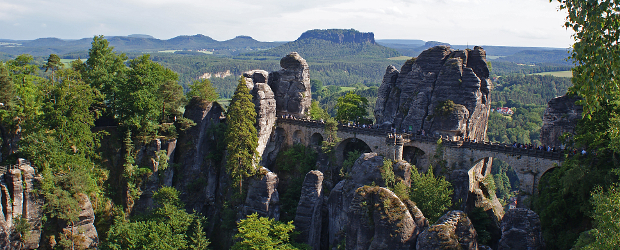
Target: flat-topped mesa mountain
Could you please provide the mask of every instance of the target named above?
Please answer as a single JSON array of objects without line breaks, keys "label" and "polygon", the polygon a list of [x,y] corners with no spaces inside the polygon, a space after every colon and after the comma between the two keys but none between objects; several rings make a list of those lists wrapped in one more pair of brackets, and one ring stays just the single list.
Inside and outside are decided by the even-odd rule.
[{"label": "flat-topped mesa mountain", "polygon": [[393,57],[400,56],[400,53],[394,49],[385,47],[376,43],[372,32],[365,33],[352,29],[347,30],[339,29],[330,29],[326,30],[312,30],[304,32],[299,38],[292,42],[289,42],[269,50],[246,53],[245,56],[250,56],[254,57],[258,56],[279,57],[292,51],[295,51],[305,58],[313,61],[330,60],[341,61],[347,59],[349,60],[360,59],[368,60],[372,58],[377,59],[383,59]]},{"label": "flat-topped mesa mountain", "polygon": [[417,57],[406,61],[399,72],[393,65],[388,67],[382,83],[378,91],[378,97],[374,112],[377,123],[384,127],[393,127],[399,131],[406,130],[414,132],[423,130],[427,133],[481,140],[485,138],[490,107],[490,92],[492,85],[486,60],[486,54],[482,47],[477,46],[472,50],[453,50],[448,46],[441,45],[426,50]]},{"label": "flat-topped mesa mountain", "polygon": [[317,29],[304,32],[297,40],[308,39],[317,39],[329,41],[340,44],[345,43],[366,43],[375,44],[374,33],[370,32],[366,33],[362,32],[352,29],[347,30],[341,29],[328,29],[326,30]]}]

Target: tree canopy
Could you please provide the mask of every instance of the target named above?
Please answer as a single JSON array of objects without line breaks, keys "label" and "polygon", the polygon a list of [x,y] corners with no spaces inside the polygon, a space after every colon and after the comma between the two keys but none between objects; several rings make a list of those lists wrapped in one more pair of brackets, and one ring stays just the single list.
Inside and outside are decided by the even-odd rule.
[{"label": "tree canopy", "polygon": [[232,248],[234,250],[291,250],[298,249],[290,243],[290,235],[293,231],[295,227],[292,222],[285,223],[268,218],[263,217],[259,217],[257,213],[249,215],[246,219],[241,220],[238,224],[238,231],[240,232],[235,235],[239,240]]},{"label": "tree canopy", "polygon": [[362,97],[354,93],[350,92],[345,95],[339,98],[336,106],[337,110],[336,120],[343,122],[353,121],[354,122],[368,123],[371,121],[365,117],[369,116],[368,115],[367,109],[369,105],[368,100],[364,97]]},{"label": "tree canopy", "polygon": [[259,158],[256,148],[258,147],[258,139],[256,127],[254,126],[256,122],[256,115],[255,106],[252,101],[252,97],[245,82],[245,78],[241,77],[234,95],[227,111],[227,128],[225,138],[227,151],[226,160],[227,158],[226,168],[229,172],[235,186],[241,187],[243,179],[251,176],[255,174]]},{"label": "tree canopy", "polygon": [[[619,91],[620,47],[618,43],[620,39],[620,2],[608,0],[595,1],[577,0],[557,0],[568,13],[565,26],[573,30],[575,42],[570,57],[574,63],[572,83],[569,93],[580,96],[584,112],[584,118],[580,120],[573,140],[569,142],[569,146],[586,149],[589,154],[569,157],[557,168],[550,173],[544,175],[539,184],[540,193],[534,201],[534,208],[540,214],[544,237],[549,249],[568,249],[573,247],[580,234],[584,237],[583,232],[592,229],[592,222],[610,216],[616,216],[619,209],[617,202],[612,202],[617,195],[615,191],[603,192],[599,190],[610,188],[614,190],[618,182],[617,171],[620,166],[616,159],[620,149],[617,145],[620,141],[620,96]],[[589,247],[597,248],[606,244],[599,235]],[[592,232],[603,232],[607,229],[605,223],[596,223]]]}]

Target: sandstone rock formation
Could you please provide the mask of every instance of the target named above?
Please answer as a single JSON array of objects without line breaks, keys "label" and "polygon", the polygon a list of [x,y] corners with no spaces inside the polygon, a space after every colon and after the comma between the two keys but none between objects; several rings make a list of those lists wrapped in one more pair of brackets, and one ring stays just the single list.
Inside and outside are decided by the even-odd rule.
[{"label": "sandstone rock formation", "polygon": [[354,249],[410,249],[410,245],[415,242],[417,226],[406,205],[391,191],[383,187],[378,187],[364,186],[356,190],[355,195],[350,206],[348,214],[348,221],[345,232],[346,232],[347,248]]},{"label": "sandstone rock formation", "polygon": [[175,172],[176,177],[181,181],[174,183],[174,187],[180,191],[180,199],[184,201],[187,210],[201,213],[207,216],[213,216],[212,205],[215,203],[220,179],[221,162],[213,157],[208,157],[218,154],[218,150],[224,150],[223,138],[215,131],[223,116],[224,109],[216,102],[210,103],[197,98],[193,98],[186,107],[184,117],[194,121],[196,125],[182,132],[181,130],[177,145],[179,153],[175,154],[175,163],[180,165]]},{"label": "sandstone rock formation", "polygon": [[456,210],[447,213],[443,216],[433,225],[424,230],[418,237],[416,248],[419,249],[478,249],[477,240],[477,234],[471,222],[464,212]]},{"label": "sandstone rock formation", "polygon": [[274,94],[267,82],[268,82],[268,75],[267,71],[261,70],[255,70],[242,73],[246,80],[246,84],[250,90],[253,97],[253,102],[255,105],[257,115],[256,119],[257,119],[258,146],[257,150],[258,154],[262,156],[272,133],[272,130],[275,124],[276,116],[276,102],[274,98]]},{"label": "sandstone rock formation", "polygon": [[564,133],[568,133],[573,134],[578,121],[581,117],[583,111],[582,106],[576,105],[575,102],[579,100],[578,97],[573,97],[564,95],[566,96],[557,97],[549,101],[543,117],[543,125],[540,132],[540,140],[542,144],[554,147],[562,145],[563,143],[560,139]]},{"label": "sandstone rock formation", "polygon": [[290,114],[298,116],[305,116],[309,110],[311,103],[311,89],[308,64],[306,62],[297,52],[292,52],[280,60],[280,66],[283,68],[279,71],[269,73],[268,82],[275,95],[277,114]]},{"label": "sandstone rock formation", "polygon": [[[34,190],[34,186],[39,184],[41,177],[35,173],[34,169],[29,162],[23,159],[18,159],[17,164],[13,166],[0,168],[0,247],[3,249],[19,249],[21,244],[21,249],[38,249],[41,237],[41,223],[43,199]],[[15,231],[15,223],[17,218],[27,219],[30,229],[29,236],[21,242],[18,235]]]},{"label": "sandstone rock formation", "polygon": [[310,245],[314,249],[320,249],[321,239],[322,218],[323,196],[322,190],[323,178],[323,173],[317,170],[313,170],[306,174],[303,184],[299,203],[294,221],[296,231],[300,232],[298,239]]},{"label": "sandstone rock formation", "polygon": [[140,166],[147,167],[152,171],[143,182],[141,187],[142,195],[135,202],[133,209],[141,212],[154,207],[153,194],[162,186],[172,186],[173,172],[173,168],[170,167],[172,164],[177,143],[177,139],[166,140],[154,139],[153,141],[141,147],[136,157],[136,163]]},{"label": "sandstone rock formation", "polygon": [[[355,193],[355,191],[364,186],[374,185],[380,187],[385,187],[385,182],[382,177],[381,170],[383,163],[383,157],[373,153],[365,153],[358,158],[351,169],[348,179],[339,182],[331,191],[327,203],[329,215],[328,222],[329,244],[333,249],[346,238],[347,248],[356,249],[357,245],[361,249],[369,244],[374,244],[369,241],[377,231],[394,227],[395,221],[403,222],[401,220],[379,219],[374,220],[374,226],[368,219],[360,220],[362,215],[359,211],[362,202],[380,204],[384,201],[389,202],[400,211],[405,207],[407,211],[401,213],[406,220],[406,225],[401,223],[402,231],[389,237],[385,235],[376,235],[381,237],[375,244],[388,242],[392,245],[398,245],[402,247],[412,243],[419,232],[429,224],[417,207],[410,201],[403,202],[390,192],[380,191],[374,191],[369,193],[383,194],[383,198],[376,200],[366,201],[372,197]],[[397,164],[396,175],[404,179],[401,174],[407,172],[407,164]],[[357,229],[347,226],[352,223],[362,223],[358,225],[368,230]],[[357,235],[350,237],[349,232]],[[356,195],[360,196],[354,201]],[[356,222],[352,221],[354,217]]]},{"label": "sandstone rock formation", "polygon": [[393,170],[396,178],[396,182],[401,181],[408,187],[412,186],[411,185],[411,173],[412,169],[411,168],[411,164],[406,161],[399,161],[395,163],[393,163]]},{"label": "sandstone rock formation", "polygon": [[490,91],[492,87],[486,62],[486,53],[481,47],[476,46],[473,50],[455,51],[446,46],[436,46],[423,52],[416,58],[408,60],[399,71],[393,66],[388,67],[381,86],[378,91],[378,97],[374,111],[377,123],[385,127],[393,127],[399,130],[410,130],[414,132],[423,129],[428,133],[467,137],[473,139],[483,140],[486,134],[488,116],[490,109]]},{"label": "sandstone rock formation", "polygon": [[528,209],[521,208],[509,209],[502,221],[501,226],[502,236],[499,242],[498,250],[509,250],[507,249],[516,250],[534,250],[545,249],[544,243],[543,241],[539,216],[534,212]]},{"label": "sandstone rock formation", "polygon": [[75,241],[77,249],[89,249],[96,248],[99,242],[98,234],[96,229],[94,225],[95,216],[91,201],[87,195],[82,193],[78,194],[79,198],[79,204],[81,210],[79,214],[79,221],[68,225],[62,229],[63,233],[72,235],[79,240]]},{"label": "sandstone rock formation", "polygon": [[263,168],[259,171],[265,174],[259,174],[249,180],[248,192],[243,209],[243,215],[249,215],[255,213],[262,217],[268,217],[279,221],[280,213],[279,194],[277,190],[278,178],[276,174]]}]

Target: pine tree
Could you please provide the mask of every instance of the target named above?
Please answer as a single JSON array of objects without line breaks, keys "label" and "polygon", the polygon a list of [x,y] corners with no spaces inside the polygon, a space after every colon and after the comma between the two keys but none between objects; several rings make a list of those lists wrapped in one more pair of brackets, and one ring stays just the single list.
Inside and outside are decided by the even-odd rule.
[{"label": "pine tree", "polygon": [[258,146],[258,140],[257,131],[254,125],[256,121],[256,115],[255,106],[252,102],[252,97],[249,92],[249,90],[245,83],[245,78],[242,76],[236,89],[227,112],[227,120],[228,126],[226,132],[225,139],[227,146],[227,162],[226,167],[233,181],[233,185],[237,186],[241,189],[243,178],[250,177],[256,173],[255,163],[258,163],[258,153],[256,149]]}]

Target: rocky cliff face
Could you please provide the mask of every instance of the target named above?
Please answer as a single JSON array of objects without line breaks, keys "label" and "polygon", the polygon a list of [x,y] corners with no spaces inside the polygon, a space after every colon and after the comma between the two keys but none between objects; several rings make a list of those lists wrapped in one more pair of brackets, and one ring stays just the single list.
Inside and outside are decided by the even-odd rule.
[{"label": "rocky cliff face", "polygon": [[153,194],[162,186],[172,186],[174,172],[173,171],[172,164],[177,143],[177,139],[164,140],[156,139],[145,145],[141,146],[136,157],[136,163],[140,166],[148,167],[152,171],[143,182],[141,187],[142,193],[138,200],[135,201],[133,208],[136,210],[141,212],[154,207]]},{"label": "rocky cliff face", "polygon": [[377,123],[385,127],[392,126],[400,130],[405,129],[415,131],[423,129],[428,133],[467,137],[480,140],[485,138],[490,104],[489,93],[492,88],[487,65],[485,51],[480,47],[476,47],[472,50],[456,51],[447,46],[437,46],[426,50],[417,57],[407,61],[399,71],[393,66],[388,67],[381,86],[378,92],[378,97],[374,111]]},{"label": "rocky cliff face", "polygon": [[471,222],[465,213],[461,211],[450,211],[439,219],[435,224],[429,227],[420,234],[416,245],[417,249],[469,249],[473,250],[478,249],[477,238],[477,234]]},{"label": "rocky cliff face", "polygon": [[[383,164],[383,157],[373,153],[361,154],[354,164],[350,172],[350,177],[338,183],[330,193],[327,203],[329,213],[328,222],[329,245],[333,249],[346,239],[347,249],[367,249],[371,246],[376,247],[370,249],[404,249],[413,244],[418,234],[429,224],[417,207],[412,202],[403,202],[390,191],[384,188],[385,184],[381,174],[381,168]],[[398,178],[405,179],[400,175],[409,171],[407,164],[394,164],[394,171]],[[379,206],[390,204],[385,210],[372,210],[371,216],[368,211],[373,208],[366,205],[373,204]],[[394,234],[386,234],[391,230],[396,230]],[[396,247],[391,248],[386,246]]]},{"label": "rocky cliff face", "polygon": [[243,215],[246,216],[258,212],[259,216],[272,218],[279,221],[280,213],[279,194],[277,190],[277,186],[279,181],[276,174],[263,168],[261,171],[265,174],[260,174],[250,179],[247,195],[243,209]]},{"label": "rocky cliff face", "polygon": [[222,120],[224,111],[220,104],[201,101],[197,98],[193,98],[186,107],[184,117],[190,119],[196,123],[196,125],[186,130],[181,132],[178,141],[178,150],[174,162],[180,165],[179,169],[175,169],[175,178],[174,187],[180,191],[180,199],[184,201],[188,210],[204,214],[208,216],[213,214],[212,206],[216,200],[220,178],[221,163],[217,157],[212,157],[222,153],[221,152],[223,146],[223,138],[218,132],[218,125]]},{"label": "rocky cliff face", "polygon": [[307,173],[302,186],[301,194],[294,221],[296,231],[300,232],[298,239],[310,245],[314,249],[320,249],[321,231],[323,218],[322,217],[322,210],[324,197],[322,192],[323,180],[323,173],[319,171],[315,170]]},{"label": "rocky cliff face", "polygon": [[95,215],[92,204],[88,196],[82,193],[78,194],[79,198],[79,204],[81,210],[79,214],[79,221],[68,225],[61,230],[65,233],[69,233],[73,235],[79,235],[78,240],[76,240],[76,249],[92,249],[98,247],[99,239],[97,231],[94,225]]},{"label": "rocky cliff face", "polygon": [[[0,245],[4,249],[19,249],[21,243],[21,249],[36,249],[40,247],[41,231],[41,224],[43,199],[34,192],[34,186],[39,184],[41,176],[36,175],[35,171],[28,161],[19,158],[17,164],[11,167],[2,169],[0,177]],[[16,218],[22,218],[27,220],[31,228],[28,237],[21,242],[19,236],[15,231]]]},{"label": "rocky cliff face", "polygon": [[330,29],[326,30],[310,30],[303,33],[297,40],[308,39],[318,39],[330,41],[334,43],[368,43],[375,44],[374,33],[371,32],[367,33],[360,32],[352,29],[348,30],[336,29]]},{"label": "rocky cliff face", "polygon": [[364,186],[356,190],[348,212],[348,222],[345,229],[346,235],[347,247],[351,246],[351,249],[410,249],[412,243],[415,243],[419,229],[407,206],[391,191],[384,187],[370,186]]},{"label": "rocky cliff face", "polygon": [[297,52],[292,52],[281,59],[280,64],[282,68],[280,71],[272,72],[269,75],[268,84],[275,94],[276,106],[276,110],[278,114],[290,114],[298,116],[305,116],[310,108],[311,100],[311,89],[308,64],[306,62]]},{"label": "rocky cliff face", "polygon": [[557,97],[549,101],[543,117],[543,125],[540,134],[540,139],[542,144],[552,146],[559,146],[564,143],[560,139],[564,133],[568,133],[573,134],[578,121],[581,118],[583,110],[581,106],[574,104],[579,100],[577,97],[566,96]]},{"label": "rocky cliff face", "polygon": [[519,250],[524,249],[533,250],[546,249],[543,241],[540,220],[538,215],[529,209],[519,208],[508,210],[501,224],[502,237],[499,243],[498,250],[506,250],[510,249]]},{"label": "rocky cliff face", "polygon": [[257,149],[258,154],[262,156],[272,133],[272,130],[275,124],[276,116],[276,101],[274,98],[274,93],[268,83],[268,72],[263,70],[255,70],[242,73],[246,80],[246,84],[250,90],[253,97],[253,102],[255,105],[257,116],[257,123],[258,143],[259,145]]}]

